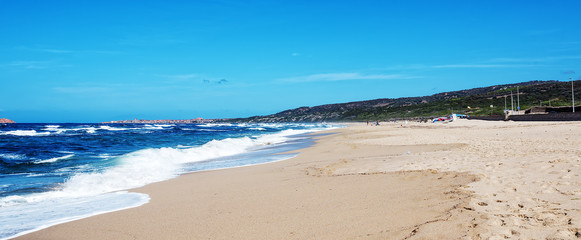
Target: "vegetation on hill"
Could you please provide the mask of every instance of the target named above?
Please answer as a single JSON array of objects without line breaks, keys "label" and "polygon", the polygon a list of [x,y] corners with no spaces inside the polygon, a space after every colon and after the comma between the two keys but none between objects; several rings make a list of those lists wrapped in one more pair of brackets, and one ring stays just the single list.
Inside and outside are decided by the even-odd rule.
[{"label": "vegetation on hill", "polygon": [[[520,83],[500,85],[457,91],[440,93],[429,96],[389,99],[389,98],[346,103],[332,104],[310,107],[302,107],[284,111],[271,115],[237,119],[230,119],[235,122],[302,122],[365,121],[386,120],[398,118],[434,117],[448,115],[452,113],[466,114],[476,116],[502,115],[505,108],[505,99],[507,108],[511,110],[511,90],[513,94],[514,107],[515,111],[520,101],[520,109],[524,110],[533,106],[571,106],[571,82],[549,81],[531,81]],[[575,85],[581,88],[581,81],[576,81]]]}]

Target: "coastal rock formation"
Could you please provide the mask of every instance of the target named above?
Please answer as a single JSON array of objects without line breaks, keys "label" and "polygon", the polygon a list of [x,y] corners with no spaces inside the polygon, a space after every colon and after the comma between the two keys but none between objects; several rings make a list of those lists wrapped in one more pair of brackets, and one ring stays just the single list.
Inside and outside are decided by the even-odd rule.
[{"label": "coastal rock formation", "polygon": [[176,120],[169,120],[171,119],[163,120],[149,120],[139,119],[135,118],[134,120],[118,120],[114,121],[104,122],[102,123],[136,123],[157,124],[183,124],[200,123],[198,124],[207,123],[212,123],[216,121],[216,120],[221,121],[225,120],[223,119],[208,119],[198,118],[194,119]]},{"label": "coastal rock formation", "polygon": [[16,123],[12,120],[4,118],[0,118],[0,123]]}]

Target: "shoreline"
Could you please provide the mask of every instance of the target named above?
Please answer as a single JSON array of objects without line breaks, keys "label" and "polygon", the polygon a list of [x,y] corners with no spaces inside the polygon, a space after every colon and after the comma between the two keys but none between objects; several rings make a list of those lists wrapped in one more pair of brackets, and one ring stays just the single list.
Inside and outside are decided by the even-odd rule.
[{"label": "shoreline", "polygon": [[[5,219],[1,239],[11,239],[54,226],[102,214],[138,207],[148,202],[150,197],[146,194],[130,192],[134,189],[144,185],[108,192],[93,196],[82,196],[65,200],[53,201],[54,207],[47,206],[41,207],[39,211],[34,212],[18,206],[10,208],[2,212]],[[165,181],[192,172],[209,171],[258,165],[285,160],[294,157],[297,153],[285,153],[291,150],[299,150],[314,144],[314,139],[307,134],[317,134],[320,129],[307,130],[293,130],[289,132],[282,131],[269,133],[263,133],[255,136],[250,147],[246,146],[250,143],[243,142],[233,147],[245,146],[249,147],[242,153],[214,158],[213,161],[205,160],[183,165],[180,171],[176,169],[176,176],[160,181]],[[20,216],[29,216],[29,221],[25,221],[21,224],[18,220],[24,219]],[[209,142],[196,147],[190,147],[190,149],[203,148]],[[248,137],[228,138],[229,139],[243,139]],[[125,179],[121,178],[119,182],[123,183]],[[98,203],[100,200],[106,199],[103,203]],[[222,146],[222,150],[230,151]],[[72,210],[74,214],[66,214]],[[214,148],[221,147],[214,144]],[[219,164],[212,164],[212,162],[219,162]],[[66,209],[67,205],[72,209]],[[108,203],[118,203],[112,205]],[[51,210],[41,210],[47,208]],[[54,213],[64,213],[59,215]],[[36,216],[38,214],[43,217]]]},{"label": "shoreline", "polygon": [[[581,130],[581,123],[501,123],[468,120],[445,124],[412,124],[405,125],[384,123],[380,126],[367,126],[363,123],[318,133],[333,132],[338,133],[317,137],[314,146],[301,150],[298,156],[282,161],[259,165],[185,174],[177,178],[132,190],[150,195],[150,202],[139,207],[100,215],[55,226],[22,236],[16,239],[126,239],[185,238],[240,239],[340,239],[363,238],[377,239],[392,238],[483,238],[513,237],[522,238],[575,237],[580,228],[581,216],[577,198],[581,195],[578,190],[581,185],[578,169],[581,159],[579,151],[563,145],[563,141],[579,142],[581,138],[575,135]],[[531,140],[536,148],[513,155],[505,147],[528,147]],[[496,146],[506,140],[504,147]],[[528,174],[535,169],[535,175]]]}]

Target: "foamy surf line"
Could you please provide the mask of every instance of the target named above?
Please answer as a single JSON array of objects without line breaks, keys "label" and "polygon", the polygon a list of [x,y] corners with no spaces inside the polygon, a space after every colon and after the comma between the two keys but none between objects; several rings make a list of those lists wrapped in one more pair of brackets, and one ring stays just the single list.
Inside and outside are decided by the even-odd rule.
[{"label": "foamy surf line", "polygon": [[[61,199],[45,202],[35,203],[31,205],[14,207],[0,212],[0,226],[2,226],[2,235],[0,239],[10,239],[47,228],[56,225],[89,217],[101,214],[137,207],[149,202],[150,198],[147,194],[127,192],[116,192],[89,197],[83,197],[71,199]],[[77,211],[75,215],[66,214],[72,208]],[[35,221],[30,221],[29,215],[34,215]]]},{"label": "foamy surf line", "polygon": [[[116,157],[117,165],[101,172],[85,173],[74,175],[61,185],[60,190],[21,196],[11,196],[0,199],[0,239],[7,239],[43,229],[55,225],[105,213],[140,206],[149,201],[149,195],[125,191],[156,182],[167,180],[189,172],[214,170],[262,164],[285,160],[293,157],[297,154],[279,154],[283,152],[300,149],[308,146],[312,138],[304,134],[335,128],[326,127],[303,130],[285,130],[280,132],[249,137],[230,138],[210,141],[200,146],[188,148],[160,148],[139,150],[131,153]],[[49,159],[44,161],[57,161],[73,156],[66,156],[59,158]],[[47,214],[46,209],[51,209]]]}]

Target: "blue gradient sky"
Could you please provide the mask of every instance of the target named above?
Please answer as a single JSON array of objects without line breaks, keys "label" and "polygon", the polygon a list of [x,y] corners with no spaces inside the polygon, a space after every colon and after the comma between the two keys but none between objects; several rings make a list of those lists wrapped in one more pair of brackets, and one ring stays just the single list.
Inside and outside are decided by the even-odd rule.
[{"label": "blue gradient sky", "polygon": [[0,116],[20,122],[94,122],[137,118],[150,119],[225,118],[269,114],[295,107],[383,98],[430,95],[439,92],[534,80],[567,80],[581,76],[581,35],[578,13],[581,1],[278,1],[96,1],[0,1]]}]

